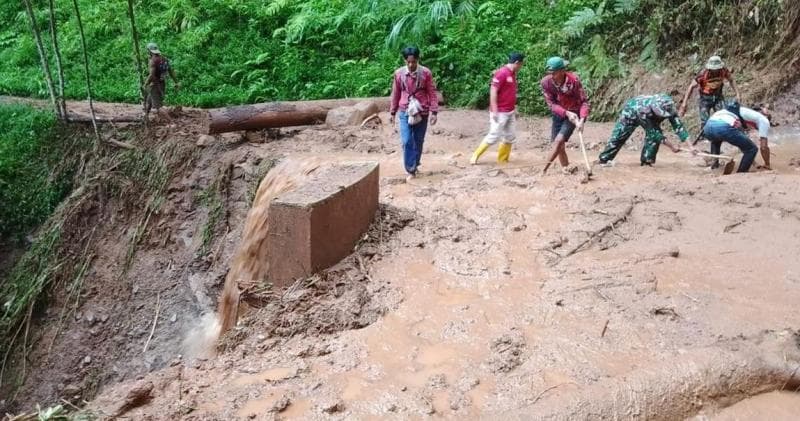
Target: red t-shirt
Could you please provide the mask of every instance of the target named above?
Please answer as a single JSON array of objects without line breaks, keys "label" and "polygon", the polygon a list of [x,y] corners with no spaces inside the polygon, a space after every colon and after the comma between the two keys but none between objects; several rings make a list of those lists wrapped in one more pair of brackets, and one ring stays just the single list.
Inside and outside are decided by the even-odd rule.
[{"label": "red t-shirt", "polygon": [[508,66],[504,66],[495,71],[491,82],[491,86],[497,88],[497,112],[511,112],[515,110],[517,97],[517,83],[516,74]]},{"label": "red t-shirt", "polygon": [[546,76],[541,80],[540,85],[546,102],[552,113],[564,118],[567,110],[578,114],[581,119],[587,118],[590,110],[590,105],[579,78],[575,74],[568,72],[564,82],[561,86],[556,86],[555,82],[551,74]]}]

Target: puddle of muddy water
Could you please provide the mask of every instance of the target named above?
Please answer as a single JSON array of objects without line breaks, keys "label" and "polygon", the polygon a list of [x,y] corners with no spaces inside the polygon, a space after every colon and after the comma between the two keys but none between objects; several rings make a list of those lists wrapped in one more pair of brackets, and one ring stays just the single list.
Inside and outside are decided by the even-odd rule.
[{"label": "puddle of muddy water", "polygon": [[794,421],[800,419],[800,393],[784,391],[778,391],[759,395],[742,401],[720,411],[716,414],[708,418],[714,421],[740,421],[759,420],[782,421]]},{"label": "puddle of muddy water", "polygon": [[236,379],[232,384],[236,387],[241,387],[253,384],[278,381],[288,379],[296,376],[299,371],[295,368],[278,367],[273,369],[250,375],[242,376]]}]

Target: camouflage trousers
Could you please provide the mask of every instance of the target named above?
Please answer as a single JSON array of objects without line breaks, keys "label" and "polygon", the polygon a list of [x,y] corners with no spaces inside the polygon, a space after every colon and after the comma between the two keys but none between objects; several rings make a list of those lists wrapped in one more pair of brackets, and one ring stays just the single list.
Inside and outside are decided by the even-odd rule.
[{"label": "camouflage trousers", "polygon": [[660,121],[649,119],[637,121],[633,121],[625,119],[619,119],[615,126],[605,148],[601,153],[598,160],[603,163],[613,160],[637,127],[642,126],[645,131],[645,137],[640,159],[641,165],[649,165],[655,163],[657,154],[660,146],[665,137],[660,128]]},{"label": "camouflage trousers", "polygon": [[708,120],[711,114],[724,108],[725,106],[725,100],[723,96],[709,95],[704,95],[700,94],[698,102],[698,109],[700,121],[700,127],[703,128]]}]

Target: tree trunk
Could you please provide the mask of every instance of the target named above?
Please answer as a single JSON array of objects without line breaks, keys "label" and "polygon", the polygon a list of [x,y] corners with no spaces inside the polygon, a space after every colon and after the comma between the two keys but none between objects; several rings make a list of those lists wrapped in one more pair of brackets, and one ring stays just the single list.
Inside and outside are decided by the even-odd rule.
[{"label": "tree trunk", "polygon": [[[319,124],[325,122],[328,111],[334,108],[349,106],[365,101],[375,103],[380,111],[389,111],[391,97],[375,97],[373,98],[361,98],[305,101],[287,102],[276,102],[220,108],[208,110],[209,123],[207,133],[212,134],[244,130],[252,130],[293,126]],[[443,99],[440,95],[439,104],[443,103]]]},{"label": "tree trunk", "polygon": [[62,118],[67,119],[67,111],[64,93],[64,76],[62,63],[62,59],[58,42],[57,29],[54,7],[54,0],[49,0],[49,4],[50,30],[56,62],[59,86],[58,87],[58,99],[59,103],[58,106],[60,110]]},{"label": "tree trunk", "polygon": [[34,14],[31,5],[30,0],[23,0],[30,22],[35,41],[40,58],[43,71],[51,99],[52,105],[55,110],[57,116],[61,118],[60,108],[57,106],[54,87],[46,53],[43,46],[39,31],[37,27]]},{"label": "tree trunk", "polygon": [[[142,63],[140,55],[138,31],[137,31],[133,6],[133,0],[128,0],[128,13],[131,26],[133,46],[136,70],[138,77],[140,95],[140,99],[142,102],[143,110],[146,110],[146,93],[144,89],[144,84]],[[144,118],[145,124],[147,121],[146,115]]]},{"label": "tree trunk", "polygon": [[73,0],[73,3],[76,15],[80,35],[83,54],[87,93],[92,123],[97,140],[97,147],[102,140],[99,132],[96,120],[96,117],[93,105],[91,83],[88,54],[86,48],[85,38],[78,4],[77,0]]}]

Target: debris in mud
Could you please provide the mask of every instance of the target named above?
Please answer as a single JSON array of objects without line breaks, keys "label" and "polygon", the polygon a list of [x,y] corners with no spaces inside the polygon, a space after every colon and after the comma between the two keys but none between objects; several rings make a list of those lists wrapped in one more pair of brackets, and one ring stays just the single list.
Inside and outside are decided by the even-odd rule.
[{"label": "debris in mud", "polygon": [[681,220],[677,212],[673,211],[663,212],[659,216],[657,228],[660,230],[671,231],[682,226]]},{"label": "debris in mud", "polygon": [[454,411],[458,411],[465,408],[469,407],[472,403],[471,398],[463,392],[458,391],[454,391],[449,394],[448,398],[449,404],[449,408]]},{"label": "debris in mud", "polygon": [[201,134],[195,144],[196,144],[197,147],[206,147],[211,145],[215,142],[215,138],[213,136],[205,134]]},{"label": "debris in mud", "polygon": [[268,410],[268,412],[277,413],[281,412],[285,410],[292,404],[292,400],[286,395],[282,395],[279,399],[274,402]]},{"label": "debris in mud", "polygon": [[743,218],[738,220],[737,220],[727,225],[723,228],[723,233],[728,233],[732,230],[747,221]]},{"label": "debris in mud", "polygon": [[511,331],[493,340],[490,346],[492,353],[487,362],[489,369],[494,373],[507,373],[522,364],[523,355],[526,348],[526,342],[523,333],[516,328],[512,328]]},{"label": "debris in mud", "polygon": [[667,317],[672,321],[676,321],[682,317],[671,307],[658,307],[651,310],[651,314],[658,316],[663,316]]},{"label": "debris in mud", "polygon": [[150,401],[153,397],[152,392],[154,388],[154,383],[147,381],[142,381],[131,386],[124,394],[125,397],[121,400],[116,396],[98,400],[93,403],[100,413],[112,418],[118,417],[133,409],[143,405]]},{"label": "debris in mud", "polygon": [[601,239],[607,232],[615,230],[618,224],[627,221],[634,208],[635,201],[632,201],[614,220],[595,231],[590,234],[587,239],[582,242],[565,254],[561,255],[562,259],[568,257],[578,252],[586,245],[598,239]]},{"label": "debris in mud", "polygon": [[[280,295],[270,289],[248,292],[248,303],[260,303],[260,309],[247,320],[243,320],[240,324],[265,326],[262,334],[269,336],[289,337],[299,334],[327,334],[349,329],[363,328],[377,320],[387,310],[386,303],[374,298],[387,286],[382,282],[376,282],[369,274],[369,264],[379,260],[392,249],[392,240],[396,234],[414,221],[414,213],[382,205],[377,216],[357,247],[354,253],[335,266],[311,277],[297,281]],[[252,332],[248,329],[233,329],[232,335],[226,335],[221,342],[228,349],[232,349]],[[330,351],[319,351],[324,354]]]},{"label": "debris in mud", "polygon": [[431,395],[427,393],[419,393],[416,398],[418,406],[418,411],[423,415],[432,415],[436,413],[436,410],[433,404],[433,399]]},{"label": "debris in mud", "polygon": [[523,189],[528,189],[531,185],[531,183],[521,182],[517,180],[507,180],[503,182],[504,187],[505,186],[512,187]]},{"label": "debris in mud", "polygon": [[437,191],[436,189],[430,187],[426,187],[426,188],[419,189],[414,191],[413,194],[416,197],[429,197],[434,195],[438,192]]},{"label": "debris in mud", "polygon": [[667,253],[668,256],[674,258],[678,258],[680,254],[680,251],[678,247],[676,246],[674,247],[672,247]]},{"label": "debris in mud", "polygon": [[427,387],[433,390],[441,390],[447,388],[447,383],[446,378],[444,374],[438,373],[440,374],[435,374],[429,377],[426,384]]}]

